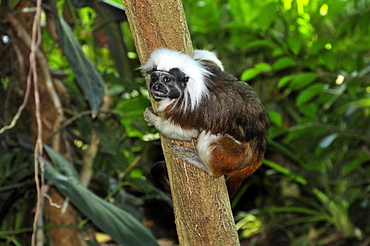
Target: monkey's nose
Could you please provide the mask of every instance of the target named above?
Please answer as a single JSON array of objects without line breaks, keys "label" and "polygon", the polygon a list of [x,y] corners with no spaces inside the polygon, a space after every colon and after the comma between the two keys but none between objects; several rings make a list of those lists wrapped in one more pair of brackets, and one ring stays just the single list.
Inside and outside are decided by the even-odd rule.
[{"label": "monkey's nose", "polygon": [[154,97],[157,98],[163,98],[167,96],[168,92],[168,90],[164,84],[160,83],[157,83],[152,86],[152,92]]}]

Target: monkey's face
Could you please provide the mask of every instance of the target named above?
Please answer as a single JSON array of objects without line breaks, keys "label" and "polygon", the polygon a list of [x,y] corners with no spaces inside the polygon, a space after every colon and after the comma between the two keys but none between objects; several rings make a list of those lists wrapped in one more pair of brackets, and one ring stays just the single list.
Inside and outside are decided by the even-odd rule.
[{"label": "monkey's face", "polygon": [[186,75],[177,68],[174,68],[169,71],[158,70],[154,69],[146,72],[150,75],[150,91],[153,96],[156,100],[161,100],[167,98],[175,99],[180,97],[183,93],[187,83],[189,79]]}]

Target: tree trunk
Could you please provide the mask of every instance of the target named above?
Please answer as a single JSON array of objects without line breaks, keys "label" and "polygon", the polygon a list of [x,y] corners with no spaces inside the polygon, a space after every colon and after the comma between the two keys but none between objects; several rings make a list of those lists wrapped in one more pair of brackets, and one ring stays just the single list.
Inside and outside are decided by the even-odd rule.
[{"label": "tree trunk", "polygon": [[[210,176],[205,172],[186,162],[176,157],[171,148],[171,144],[178,144],[178,142],[161,137],[162,146],[168,170],[177,229],[180,245],[218,245],[222,246],[239,245],[238,235],[235,226],[224,178],[224,177],[215,178]],[[161,47],[166,47],[184,52],[191,55],[193,51],[184,11],[180,0],[155,1],[151,0],[123,0],[124,5],[138,54],[142,64],[146,61],[149,55],[152,50]],[[187,147],[195,148],[195,141],[186,143]],[[156,109],[156,103],[151,99],[153,108]]]}]

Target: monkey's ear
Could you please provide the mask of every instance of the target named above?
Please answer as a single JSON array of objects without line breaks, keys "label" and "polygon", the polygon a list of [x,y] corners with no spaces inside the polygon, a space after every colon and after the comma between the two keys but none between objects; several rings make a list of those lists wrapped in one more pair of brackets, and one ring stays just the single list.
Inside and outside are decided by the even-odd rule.
[{"label": "monkey's ear", "polygon": [[157,68],[156,67],[152,67],[147,69],[144,71],[148,74],[154,73],[152,72],[157,70]]},{"label": "monkey's ear", "polygon": [[181,79],[181,82],[188,82],[189,81],[189,77],[185,77]]}]

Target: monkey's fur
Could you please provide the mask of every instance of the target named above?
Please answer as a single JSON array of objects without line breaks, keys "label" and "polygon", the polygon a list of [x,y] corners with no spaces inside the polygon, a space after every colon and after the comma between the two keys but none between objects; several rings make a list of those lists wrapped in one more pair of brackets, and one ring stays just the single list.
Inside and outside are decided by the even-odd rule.
[{"label": "monkey's fur", "polygon": [[230,198],[236,193],[245,177],[256,171],[262,163],[267,142],[268,124],[268,114],[254,91],[247,83],[238,81],[235,77],[225,72],[221,63],[215,55],[205,50],[195,51],[193,58],[180,52],[164,48],[160,48],[152,52],[147,62],[142,66],[142,70],[149,75],[149,91],[159,103],[157,113],[153,112],[152,108],[148,108],[144,114],[145,120],[156,127],[161,134],[170,139],[185,141],[198,138],[196,149],[189,149],[183,146],[172,146],[177,156],[205,171],[212,176],[228,175],[227,182]]}]

